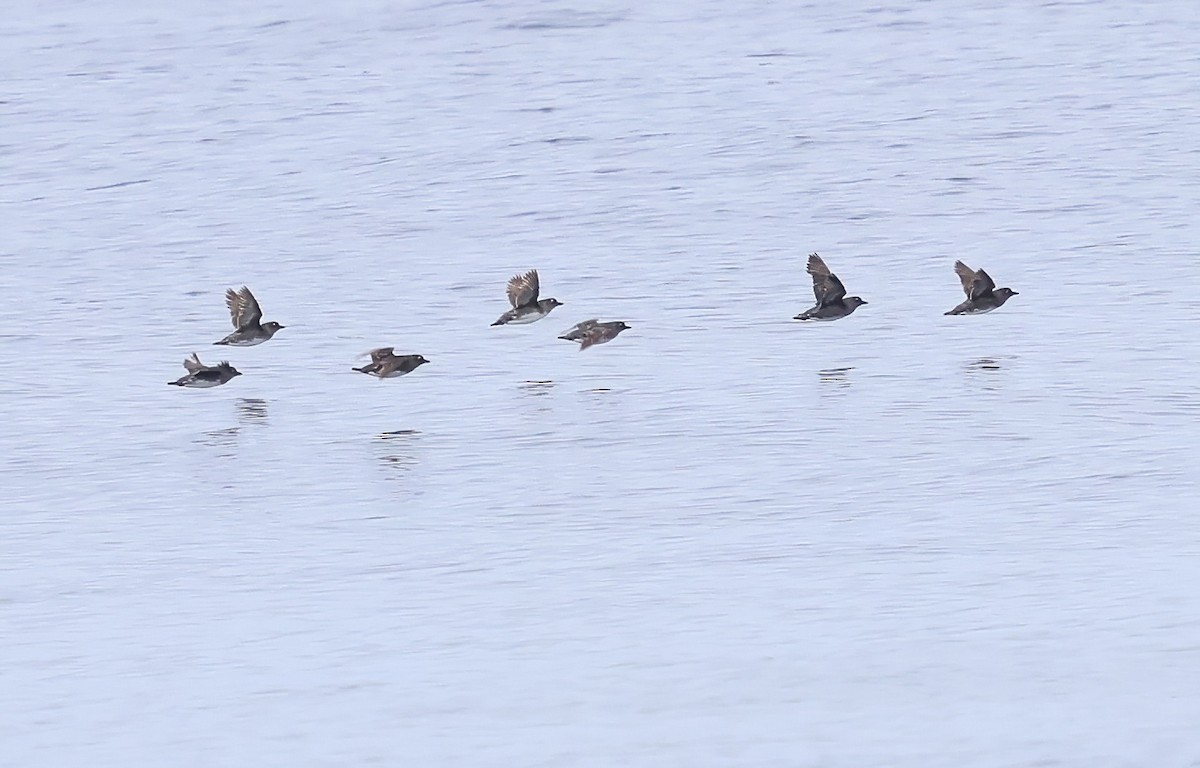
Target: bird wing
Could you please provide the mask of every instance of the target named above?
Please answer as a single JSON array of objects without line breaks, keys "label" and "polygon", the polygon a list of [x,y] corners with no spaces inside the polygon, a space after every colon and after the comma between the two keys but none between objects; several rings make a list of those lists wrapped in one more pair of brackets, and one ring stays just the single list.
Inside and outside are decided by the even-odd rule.
[{"label": "bird wing", "polygon": [[240,329],[241,314],[242,314],[240,293],[232,288],[226,290],[226,303],[230,313],[232,325],[236,329]]},{"label": "bird wing", "polygon": [[605,343],[613,339],[621,331],[612,324],[599,324],[582,333],[580,340],[580,351],[594,345]]},{"label": "bird wing", "polygon": [[602,338],[602,334],[595,329],[590,330],[590,331],[583,333],[580,339],[580,351],[601,342]]},{"label": "bird wing", "polygon": [[388,347],[384,348],[379,348],[371,350],[369,354],[373,363],[379,363],[393,356],[394,347]]},{"label": "bird wing", "polygon": [[560,338],[565,338],[573,340],[577,339],[585,332],[595,327],[599,324],[598,317],[580,322],[571,328],[563,332]]},{"label": "bird wing", "polygon": [[971,298],[977,298],[983,295],[990,294],[996,287],[994,281],[982,268],[976,271],[976,276],[972,285]]},{"label": "bird wing", "polygon": [[807,271],[812,277],[814,294],[818,305],[823,306],[840,301],[846,294],[846,289],[840,280],[830,271],[825,263],[817,253],[813,253],[808,256]]},{"label": "bird wing", "polygon": [[195,373],[206,368],[199,359],[197,354],[194,352],[191,356],[183,361],[183,365],[189,373]]},{"label": "bird wing", "polygon": [[392,356],[388,356],[379,360],[374,363],[375,369],[375,374],[380,378],[385,378],[389,374],[399,369],[404,358]]},{"label": "bird wing", "polygon": [[261,319],[262,313],[258,303],[248,287],[244,286],[239,291],[231,288],[226,290],[226,303],[231,315],[231,321],[235,329],[241,330],[258,324]]},{"label": "bird wing", "polygon": [[536,269],[530,271],[523,275],[514,275],[507,283],[507,295],[511,305],[514,309],[535,303],[538,299],[540,288],[538,273]]},{"label": "bird wing", "polygon": [[959,276],[964,292],[968,299],[973,300],[992,291],[996,286],[990,277],[983,269],[973,270],[961,261],[956,261],[954,267],[955,272]]},{"label": "bird wing", "polygon": [[248,287],[243,286],[239,293],[241,306],[240,318],[243,324],[241,327],[258,325],[262,317],[262,311],[256,299]]}]

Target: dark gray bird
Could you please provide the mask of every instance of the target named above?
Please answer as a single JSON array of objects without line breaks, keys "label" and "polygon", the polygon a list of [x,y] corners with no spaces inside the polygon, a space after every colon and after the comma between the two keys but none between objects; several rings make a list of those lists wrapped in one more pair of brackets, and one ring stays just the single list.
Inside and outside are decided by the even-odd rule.
[{"label": "dark gray bird", "polygon": [[526,324],[534,322],[544,317],[555,308],[564,305],[555,298],[539,299],[540,285],[536,268],[523,275],[516,275],[509,279],[506,290],[507,296],[512,308],[499,317],[492,325],[519,324]]},{"label": "dark gray bird", "polygon": [[352,368],[353,371],[375,376],[380,379],[400,377],[413,371],[421,365],[430,362],[421,355],[393,355],[394,347],[373,349],[370,353],[371,363],[360,368]]},{"label": "dark gray bird", "polygon": [[967,299],[952,309],[944,313],[945,315],[980,314],[990,312],[1000,307],[1011,297],[1019,294],[1008,287],[996,288],[993,280],[983,269],[973,270],[961,261],[955,261],[954,270],[959,277]]},{"label": "dark gray bird", "polygon": [[808,320],[831,321],[851,315],[858,307],[869,303],[857,296],[846,296],[846,289],[837,276],[831,272],[817,253],[813,253],[808,256],[807,271],[812,277],[816,305],[793,318],[799,320]]},{"label": "dark gray bird", "polygon": [[190,357],[184,360],[183,365],[189,373],[175,381],[167,383],[176,386],[194,388],[209,388],[223,385],[233,378],[242,374],[225,361],[221,361],[217,366],[206,366],[199,359],[197,354],[193,353]]},{"label": "dark gray bird", "polygon": [[235,331],[214,344],[245,347],[258,345],[272,338],[277,331],[285,327],[274,321],[261,324],[262,310],[248,287],[244,286],[238,291],[231,288],[226,291],[226,301]]},{"label": "dark gray bird", "polygon": [[617,337],[622,331],[631,328],[624,321],[600,322],[597,318],[581,322],[558,337],[563,340],[574,341],[580,344],[580,351],[594,345],[606,343]]}]

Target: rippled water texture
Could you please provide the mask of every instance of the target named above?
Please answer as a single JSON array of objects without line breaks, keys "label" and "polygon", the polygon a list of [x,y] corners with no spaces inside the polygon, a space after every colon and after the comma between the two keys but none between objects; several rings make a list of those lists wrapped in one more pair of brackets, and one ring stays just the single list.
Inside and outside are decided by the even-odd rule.
[{"label": "rippled water texture", "polygon": [[[11,766],[912,766],[1200,766],[1200,517],[1197,223],[1200,20],[1194,3],[729,3],[198,3],[177,11],[158,4],[13,1],[0,22],[0,386],[3,511],[0,515],[0,742]],[[838,323],[793,323],[813,299],[803,260],[813,250],[869,305]],[[246,283],[285,331],[258,348],[211,347],[229,331],[222,292]],[[509,275],[535,267],[561,307],[539,324],[493,328]],[[959,257],[1021,293],[997,313],[945,318],[962,295],[951,265]],[[432,360],[410,376],[381,382],[350,371],[365,350],[386,345]],[[209,363],[226,357],[246,375],[212,391],[167,387],[193,350]],[[555,335],[590,316],[630,323],[618,340],[581,352]]]}]

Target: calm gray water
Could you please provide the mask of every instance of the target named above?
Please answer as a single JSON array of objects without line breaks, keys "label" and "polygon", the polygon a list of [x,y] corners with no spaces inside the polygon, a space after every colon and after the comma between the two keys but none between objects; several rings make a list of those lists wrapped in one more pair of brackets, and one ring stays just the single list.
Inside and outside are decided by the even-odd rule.
[{"label": "calm gray water", "polygon": [[[1200,20],[1193,2],[947,3],[593,2],[204,2],[185,12],[143,4],[12,1],[0,24],[0,387],[3,511],[0,515],[0,740],[10,766],[1089,766],[1200,766],[1200,361],[1197,203],[1200,198]],[[869,306],[833,325],[791,322],[813,299],[803,257],[815,249]],[[284,331],[263,347],[210,347],[228,331],[222,291],[247,283]],[[534,267],[563,307],[537,325],[492,329],[509,275]],[[1021,294],[984,317],[943,317],[963,297],[950,265],[960,257]],[[408,378],[379,382],[348,371],[365,349],[386,344],[433,360]],[[168,388],[188,352],[232,360],[246,375],[215,391]],[[634,330],[582,354],[555,335],[592,316],[627,320]]]}]

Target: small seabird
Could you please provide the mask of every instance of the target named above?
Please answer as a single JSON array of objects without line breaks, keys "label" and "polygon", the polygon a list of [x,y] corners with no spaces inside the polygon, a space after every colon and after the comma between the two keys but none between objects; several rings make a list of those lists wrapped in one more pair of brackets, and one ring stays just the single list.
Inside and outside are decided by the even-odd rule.
[{"label": "small seabird", "polygon": [[973,270],[961,261],[955,261],[954,270],[959,277],[967,299],[956,307],[944,313],[945,315],[980,314],[992,311],[1000,307],[1011,297],[1019,294],[1007,287],[996,288],[993,280],[983,269]]},{"label": "small seabird", "polygon": [[370,353],[371,363],[360,368],[352,368],[353,371],[375,376],[381,379],[399,377],[407,374],[429,361],[420,355],[393,355],[394,347],[373,349]]},{"label": "small seabird", "polygon": [[167,383],[174,386],[197,388],[209,388],[223,385],[233,378],[242,374],[234,368],[226,361],[221,361],[217,366],[205,366],[199,359],[197,354],[193,353],[190,358],[184,359],[183,364],[188,374],[175,381]]},{"label": "small seabird", "polygon": [[519,324],[526,324],[534,322],[546,316],[553,309],[564,304],[553,298],[538,300],[540,287],[538,274],[536,268],[523,275],[516,275],[509,279],[506,290],[508,299],[512,308],[499,317],[492,325]]},{"label": "small seabird", "polygon": [[582,322],[568,330],[557,338],[580,343],[580,351],[594,345],[606,343],[617,337],[619,333],[630,328],[624,321],[601,322],[597,319],[591,319]]},{"label": "small seabird", "polygon": [[810,320],[831,321],[851,315],[858,307],[869,303],[857,296],[846,296],[846,289],[837,276],[831,272],[817,253],[812,253],[808,256],[807,271],[813,278],[813,288],[817,305],[793,318],[797,320]]},{"label": "small seabird", "polygon": [[262,313],[260,306],[248,287],[244,286],[238,291],[231,288],[226,291],[226,301],[235,331],[214,344],[245,347],[258,345],[272,338],[277,331],[285,327],[274,321],[260,324]]}]

